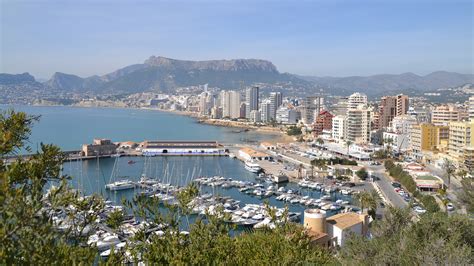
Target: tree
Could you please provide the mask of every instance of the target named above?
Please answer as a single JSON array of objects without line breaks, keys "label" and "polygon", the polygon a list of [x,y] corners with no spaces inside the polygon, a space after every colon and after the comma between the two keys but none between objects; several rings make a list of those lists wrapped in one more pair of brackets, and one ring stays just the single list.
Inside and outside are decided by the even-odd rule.
[{"label": "tree", "polygon": [[467,178],[462,180],[461,179],[462,188],[460,192],[458,193],[458,197],[461,203],[462,203],[467,206],[466,207],[467,211],[472,214],[473,212],[474,214],[474,179]]},{"label": "tree", "polygon": [[366,208],[374,214],[377,207],[378,201],[379,203],[380,198],[375,190],[370,190],[372,191],[363,191],[355,195],[354,198],[358,203],[361,208],[362,213],[363,212],[365,208]]},{"label": "tree", "polygon": [[474,221],[463,215],[447,215],[443,213],[428,213],[416,219],[413,218],[409,209],[403,209],[388,207],[382,220],[373,222],[371,239],[355,236],[350,237],[340,251],[340,259],[342,264],[351,265],[471,265],[474,261],[473,257]]},{"label": "tree", "polygon": [[294,126],[290,126],[287,130],[287,134],[290,136],[298,136],[302,134],[302,131],[300,127]]},{"label": "tree", "polygon": [[368,178],[368,173],[365,168],[363,168],[359,169],[356,173],[356,175],[360,178],[358,179],[364,180]]},{"label": "tree", "polygon": [[323,145],[324,144],[324,140],[321,138],[317,138],[316,141],[319,145]]},{"label": "tree", "polygon": [[443,164],[442,163],[442,168],[444,169],[446,177],[448,181],[448,189],[450,186],[451,182],[451,178],[454,174],[456,170],[456,169],[454,165],[450,160],[445,158]]},{"label": "tree", "polygon": [[391,147],[392,149],[393,139],[391,138],[386,138],[385,140],[384,138],[384,143],[386,147],[387,154],[391,157],[392,151]]},{"label": "tree", "polygon": [[349,150],[350,146],[354,143],[352,141],[348,140],[345,142],[345,146],[347,147],[347,156],[349,156]]},{"label": "tree", "polygon": [[[92,264],[97,254],[96,248],[85,245],[89,229],[94,228],[98,213],[104,202],[99,198],[94,196],[85,198],[75,191],[70,189],[67,181],[69,177],[61,175],[61,167],[64,157],[57,146],[41,143],[39,151],[29,158],[16,157],[10,164],[5,162],[6,157],[16,155],[23,149],[32,150],[25,146],[31,132],[31,125],[39,119],[21,112],[7,111],[0,114],[0,177],[0,264],[32,264],[36,265],[53,264]],[[66,218],[62,222],[56,219],[58,214]],[[49,184],[53,184],[46,193]]]}]

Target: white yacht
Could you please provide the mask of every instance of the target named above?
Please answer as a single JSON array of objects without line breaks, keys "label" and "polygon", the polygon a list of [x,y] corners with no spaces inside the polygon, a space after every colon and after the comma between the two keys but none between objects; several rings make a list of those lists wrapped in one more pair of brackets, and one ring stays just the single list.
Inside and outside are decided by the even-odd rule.
[{"label": "white yacht", "polygon": [[131,189],[135,187],[135,185],[132,181],[128,180],[121,180],[119,181],[118,181],[105,185],[105,188],[111,190],[111,191],[115,191],[122,190]]},{"label": "white yacht", "polygon": [[260,172],[262,170],[260,166],[256,163],[252,161],[246,161],[245,164],[245,169],[246,169],[251,172],[256,173]]}]

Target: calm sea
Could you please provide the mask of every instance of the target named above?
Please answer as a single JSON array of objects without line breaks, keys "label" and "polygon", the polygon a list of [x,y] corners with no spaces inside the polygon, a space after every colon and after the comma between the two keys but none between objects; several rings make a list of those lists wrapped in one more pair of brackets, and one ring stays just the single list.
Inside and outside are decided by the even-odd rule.
[{"label": "calm sea", "polygon": [[82,144],[91,143],[93,138],[108,138],[114,141],[172,140],[216,140],[222,143],[236,143],[266,140],[276,138],[275,134],[263,134],[252,131],[236,133],[237,129],[212,126],[198,123],[194,118],[170,113],[151,110],[107,108],[92,108],[36,106],[16,106],[0,105],[1,110],[12,108],[18,111],[23,111],[30,114],[41,115],[40,121],[34,125],[32,135],[30,139],[30,145],[34,150],[40,142],[47,143],[53,143],[59,146],[64,150],[79,150]]},{"label": "calm sea", "polygon": [[[5,106],[0,106],[4,110],[10,108],[36,115],[41,115],[40,121],[34,125],[33,131],[30,140],[30,146],[34,149],[40,142],[56,144],[64,150],[79,150],[82,143],[90,143],[93,138],[109,138],[115,141],[141,141],[149,139],[156,140],[217,140],[223,143],[235,143],[251,141],[258,141],[275,138],[275,135],[252,132],[235,133],[235,129],[211,126],[197,123],[193,118],[170,113],[148,110],[97,108],[54,107],[20,106]],[[241,161],[227,157],[151,157],[145,164],[145,157],[104,158],[99,161],[93,160],[65,163],[63,173],[72,176],[71,184],[86,194],[98,193],[108,199],[120,204],[122,198],[131,199],[140,189],[133,190],[113,192],[104,189],[105,184],[111,182],[111,173],[116,159],[118,176],[124,176],[137,182],[142,174],[156,178],[170,184],[184,186],[194,178],[201,176],[213,176],[218,175],[246,181],[256,182],[256,175],[245,170]],[[263,203],[262,199],[245,194],[234,188],[229,189],[202,187],[202,191],[227,196],[240,200],[242,204],[251,203]],[[314,198],[319,198],[321,193],[302,188],[301,193]],[[271,205],[283,207],[284,203],[272,197],[268,199]],[[333,201],[339,199],[350,200],[350,197],[336,193],[331,196]],[[305,210],[303,206],[289,204],[290,210],[301,212]],[[298,190],[297,185],[293,183],[283,184],[289,189]],[[128,164],[128,160],[135,160],[135,164]]]}]

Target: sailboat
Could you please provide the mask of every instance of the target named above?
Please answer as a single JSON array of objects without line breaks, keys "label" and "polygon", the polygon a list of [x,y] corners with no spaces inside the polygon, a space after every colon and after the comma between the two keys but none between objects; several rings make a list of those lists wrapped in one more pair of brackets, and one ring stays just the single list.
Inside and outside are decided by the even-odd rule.
[{"label": "sailboat", "polygon": [[105,185],[105,188],[112,191],[126,190],[135,188],[135,183],[130,180],[126,179],[116,180],[117,179],[118,169],[118,162],[120,158],[121,157],[116,157],[115,160],[110,179],[108,184]]}]

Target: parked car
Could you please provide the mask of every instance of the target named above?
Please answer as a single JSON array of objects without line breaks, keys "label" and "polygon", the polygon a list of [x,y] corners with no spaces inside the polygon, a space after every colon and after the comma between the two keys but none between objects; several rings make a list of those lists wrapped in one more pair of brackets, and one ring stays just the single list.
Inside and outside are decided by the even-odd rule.
[{"label": "parked car", "polygon": [[426,210],[418,206],[417,206],[413,208],[415,212],[421,214],[426,213]]},{"label": "parked car", "polygon": [[401,184],[397,182],[391,182],[391,185],[396,188],[400,188],[401,186]]},{"label": "parked car", "polygon": [[449,211],[453,211],[455,209],[453,204],[452,203],[448,203],[446,206],[447,210]]}]

